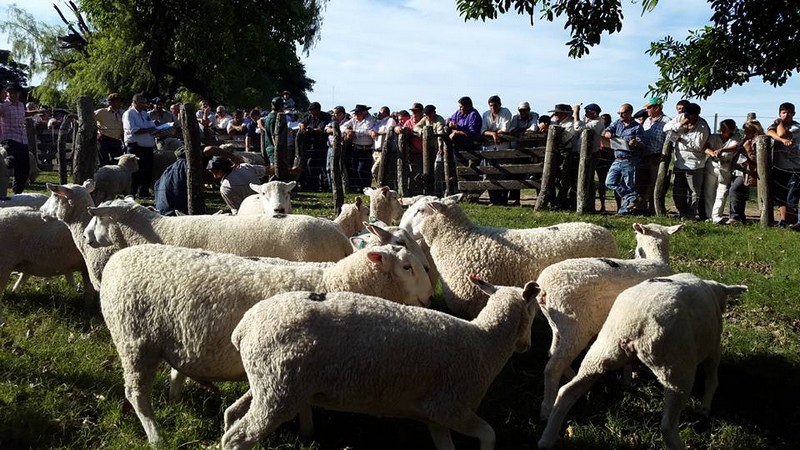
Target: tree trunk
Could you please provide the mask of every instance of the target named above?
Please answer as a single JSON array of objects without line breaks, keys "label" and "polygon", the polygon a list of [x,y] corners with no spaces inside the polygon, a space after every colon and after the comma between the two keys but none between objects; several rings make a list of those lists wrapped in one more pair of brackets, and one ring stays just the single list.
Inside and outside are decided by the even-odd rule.
[{"label": "tree trunk", "polygon": [[331,173],[332,182],[331,185],[334,199],[335,213],[338,216],[344,203],[345,184],[343,178],[342,151],[342,137],[339,122],[333,121],[333,145],[332,150]]},{"label": "tree trunk", "polygon": [[592,147],[594,132],[596,131],[587,129],[582,131],[579,157],[580,157],[578,170],[577,187],[577,197],[576,212],[580,214],[594,211],[594,195],[593,182],[594,172],[591,168]]},{"label": "tree trunk", "polygon": [[434,163],[434,159],[437,152],[437,142],[432,126],[426,126],[423,130],[422,136],[423,150],[423,171],[422,175],[423,179],[423,195],[435,195]]},{"label": "tree trunk", "polygon": [[86,180],[92,178],[97,167],[97,127],[94,112],[94,105],[91,96],[80,96],[77,101],[78,118],[77,121],[77,142],[73,142],[73,151],[72,155],[73,169],[73,182],[77,184],[81,184]]},{"label": "tree trunk", "polygon": [[768,227],[772,226],[774,219],[771,177],[772,157],[772,140],[764,135],[755,137],[754,142],[756,149],[756,153],[758,177],[758,182],[757,187],[760,212],[760,222],[762,227]]},{"label": "tree trunk", "polygon": [[558,146],[557,142],[560,142],[561,136],[563,132],[562,128],[558,126],[550,126],[548,131],[543,169],[541,180],[541,185],[535,206],[533,211],[538,211],[544,207],[555,199],[555,180],[553,175],[554,171],[553,167],[554,155],[558,150]]},{"label": "tree trunk", "polygon": [[206,213],[206,209],[204,195],[204,182],[203,178],[204,172],[202,149],[200,143],[199,129],[196,120],[196,110],[194,104],[189,103],[185,103],[181,105],[180,116],[180,121],[182,125],[182,129],[184,145],[184,150],[187,163],[187,185],[188,211],[189,215],[197,215]]},{"label": "tree trunk", "polygon": [[654,209],[657,217],[667,217],[667,212],[665,201],[666,193],[669,182],[669,168],[673,158],[674,144],[670,138],[670,133],[668,133],[665,140],[662,150],[661,160],[657,176],[654,187]]}]

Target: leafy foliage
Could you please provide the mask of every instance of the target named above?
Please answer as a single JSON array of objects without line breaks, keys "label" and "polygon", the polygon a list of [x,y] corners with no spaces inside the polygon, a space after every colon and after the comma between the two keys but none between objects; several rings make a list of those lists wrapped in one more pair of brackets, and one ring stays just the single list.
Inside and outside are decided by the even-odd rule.
[{"label": "leafy foliage", "polygon": [[18,63],[11,58],[10,50],[0,50],[0,83],[4,84],[17,83],[24,85],[27,84],[27,78],[26,74],[28,67]]}]

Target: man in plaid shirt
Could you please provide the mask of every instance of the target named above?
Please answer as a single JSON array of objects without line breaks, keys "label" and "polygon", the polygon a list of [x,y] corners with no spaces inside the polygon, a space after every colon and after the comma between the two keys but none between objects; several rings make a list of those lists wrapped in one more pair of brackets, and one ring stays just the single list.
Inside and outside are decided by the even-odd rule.
[{"label": "man in plaid shirt", "polygon": [[13,158],[14,180],[12,190],[14,194],[23,193],[29,174],[29,154],[25,120],[26,112],[24,104],[19,100],[23,89],[19,84],[13,84],[7,88],[7,98],[4,102],[0,102],[0,143],[6,147],[9,154]]}]

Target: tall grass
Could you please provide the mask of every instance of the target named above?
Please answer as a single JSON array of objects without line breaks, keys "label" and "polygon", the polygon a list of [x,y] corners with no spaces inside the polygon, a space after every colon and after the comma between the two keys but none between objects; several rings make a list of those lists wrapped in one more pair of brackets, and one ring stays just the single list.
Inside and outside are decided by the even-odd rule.
[{"label": "tall grass", "polygon": [[[694,396],[682,415],[681,437],[689,448],[732,449],[800,448],[796,427],[800,422],[797,394],[800,390],[800,263],[796,249],[799,236],[784,229],[763,229],[755,226],[729,227],[694,222],[672,239],[673,269],[728,283],[747,284],[751,291],[732,304],[725,316],[720,383],[709,420],[698,417],[699,398]],[[18,293],[5,292],[2,301],[6,322],[0,329],[0,448],[5,449],[148,449],[148,445],[138,419],[125,399],[119,361],[99,312],[86,312],[79,295],[61,279],[36,280]],[[663,389],[643,367],[631,388],[624,387],[615,373],[605,377],[573,408],[565,432],[570,438],[561,442],[562,448],[589,449],[607,448],[644,449],[661,447],[659,427]],[[497,430],[497,449],[533,448],[544,427],[537,419],[550,332],[541,316],[533,324],[533,347],[529,353],[514,356],[492,385],[478,412]],[[261,447],[275,449],[433,449],[425,427],[417,422],[316,410],[317,442],[303,445],[296,438],[296,423],[290,421],[262,442]],[[246,383],[221,383],[219,395],[190,383],[181,403],[167,404],[168,371],[165,365],[158,375],[153,402],[166,448],[209,448],[217,446],[222,433],[222,412],[247,389]],[[529,208],[503,208],[464,204],[465,211],[476,223],[510,228],[537,227],[568,221],[588,221],[607,227],[616,236],[621,255],[631,258],[635,240],[630,224],[639,219],[672,225],[671,219],[627,218],[566,213],[535,213]],[[332,217],[331,195],[300,193],[294,201],[296,212]],[[457,448],[477,448],[477,440],[455,435]],[[209,192],[209,205],[221,207],[220,199]],[[695,386],[695,394],[702,393],[702,372]],[[51,173],[44,180],[53,181]]]}]

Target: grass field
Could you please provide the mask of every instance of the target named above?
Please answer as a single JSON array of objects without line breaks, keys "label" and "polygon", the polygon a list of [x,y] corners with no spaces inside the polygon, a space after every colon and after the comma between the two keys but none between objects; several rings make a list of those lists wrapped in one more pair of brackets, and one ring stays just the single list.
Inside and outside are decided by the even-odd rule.
[{"label": "grass field", "polygon": [[[800,387],[800,260],[797,256],[799,234],[783,229],[763,229],[756,226],[727,227],[693,222],[672,239],[673,269],[732,284],[747,284],[751,291],[732,303],[725,317],[720,383],[708,420],[695,415],[700,397],[694,396],[682,415],[681,438],[690,449],[800,449],[798,394]],[[1,303],[6,322],[0,329],[0,449],[148,449],[142,426],[125,399],[119,362],[100,313],[84,311],[79,295],[60,278],[51,281],[35,280],[19,293],[4,292]],[[565,433],[571,437],[560,442],[560,448],[588,449],[609,448],[639,449],[660,448],[661,387],[644,368],[629,389],[613,373],[602,380],[572,409]],[[533,449],[544,427],[537,419],[542,390],[542,376],[551,334],[543,317],[534,322],[532,351],[514,356],[494,382],[478,411],[496,430],[499,449]],[[315,415],[317,442],[303,445],[296,439],[296,422],[287,423],[260,444],[264,449],[433,449],[426,427],[416,422],[316,410]],[[191,383],[179,404],[167,402],[167,366],[160,373],[154,394],[154,409],[168,449],[214,448],[222,437],[222,412],[246,390],[246,383],[220,383],[221,396]],[[674,220],[561,213],[534,213],[530,207],[504,208],[465,204],[463,209],[479,224],[524,229],[580,219],[605,226],[616,236],[621,255],[630,258],[635,241],[631,226],[634,220],[672,224]],[[296,213],[332,216],[331,194],[299,194],[294,202]],[[454,434],[457,449],[478,449],[476,440]],[[209,206],[220,207],[219,197],[209,191]],[[695,386],[695,394],[702,393],[702,372]],[[56,180],[53,174],[45,172],[39,182]],[[41,183],[32,188],[44,192]]]}]

